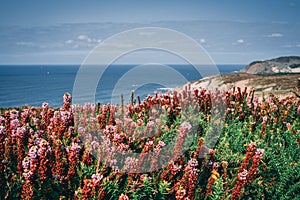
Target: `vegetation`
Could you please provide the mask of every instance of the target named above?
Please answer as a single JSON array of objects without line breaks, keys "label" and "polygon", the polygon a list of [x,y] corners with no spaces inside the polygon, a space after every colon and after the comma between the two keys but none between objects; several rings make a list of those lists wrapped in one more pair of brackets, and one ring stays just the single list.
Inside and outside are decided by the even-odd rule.
[{"label": "vegetation", "polygon": [[187,87],[181,92],[151,95],[142,101],[132,96],[131,103],[122,106],[93,104],[79,105],[71,105],[71,97],[68,93],[64,95],[62,107],[54,109],[44,102],[41,108],[25,107],[20,110],[8,109],[0,118],[0,199],[161,199],[289,199],[300,198],[300,163],[300,100],[295,97],[280,100],[275,97],[260,100],[255,97],[253,91],[242,90],[238,88],[228,91],[212,93],[203,89],[192,91]]}]

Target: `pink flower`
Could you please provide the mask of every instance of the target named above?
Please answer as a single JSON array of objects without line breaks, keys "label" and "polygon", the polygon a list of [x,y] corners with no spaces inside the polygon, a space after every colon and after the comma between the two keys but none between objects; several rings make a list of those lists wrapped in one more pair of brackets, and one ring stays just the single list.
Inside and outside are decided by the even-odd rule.
[{"label": "pink flower", "polygon": [[14,120],[10,121],[10,126],[11,124],[12,129],[16,129],[20,124],[20,121],[16,118],[17,119],[12,119]]},{"label": "pink flower", "polygon": [[269,117],[265,116],[263,118],[263,122],[267,122],[268,118]]},{"label": "pink flower", "polygon": [[126,169],[134,168],[137,164],[138,162],[138,159],[130,157],[127,157],[125,160],[124,165],[125,163]]},{"label": "pink flower", "polygon": [[244,170],[240,173],[238,173],[238,180],[242,181],[246,181],[247,175],[248,175],[248,171],[246,169],[242,169]]},{"label": "pink flower", "polygon": [[198,166],[198,161],[196,159],[192,159],[188,161],[188,164],[189,166],[194,168]]},{"label": "pink flower", "polygon": [[42,107],[43,109],[47,109],[49,106],[47,102],[43,102]]},{"label": "pink flower", "polygon": [[265,150],[263,149],[257,149],[255,153],[256,155],[261,156],[263,155]]},{"label": "pink flower", "polygon": [[92,181],[95,186],[99,186],[100,184],[101,179],[102,181],[103,176],[104,175],[94,174],[92,176]]},{"label": "pink flower", "polygon": [[28,155],[30,160],[33,159],[37,158],[37,150],[38,150],[37,146],[32,146],[29,150]]},{"label": "pink flower", "polygon": [[27,127],[25,126],[21,126],[23,127],[18,127],[16,132],[16,136],[19,137],[21,137],[22,138],[26,132],[27,131]]},{"label": "pink flower", "polygon": [[83,135],[86,131],[87,130],[83,127],[82,126],[78,127],[78,133],[79,135]]},{"label": "pink flower", "polygon": [[165,146],[165,143],[163,141],[159,141],[156,147],[159,148],[161,148]]},{"label": "pink flower", "polygon": [[38,143],[38,147],[39,147],[38,151],[38,155],[41,155],[41,153],[45,154],[49,154],[53,151],[52,150],[48,142],[44,139],[40,139]]},{"label": "pink flower", "polygon": [[79,152],[81,148],[80,144],[79,146],[78,143],[74,143],[74,141],[71,145],[70,151],[71,150],[72,151]]},{"label": "pink flower", "polygon": [[5,122],[5,118],[2,116],[0,116],[0,123]]},{"label": "pink flower", "polygon": [[33,176],[33,172],[29,170],[27,170],[27,169],[23,171],[25,172],[21,175],[23,175],[25,179],[29,179]]},{"label": "pink flower", "polygon": [[6,134],[6,128],[4,126],[0,126],[0,135],[1,135],[4,134],[2,135]]},{"label": "pink flower", "polygon": [[10,111],[10,119],[13,120],[18,118],[19,116],[19,111],[13,110],[14,111]]},{"label": "pink flower", "polygon": [[151,140],[152,141],[147,141],[145,145],[150,146],[151,146],[153,145],[153,141]]},{"label": "pink flower", "polygon": [[25,157],[22,162],[23,169],[26,169],[24,170],[29,169],[30,163],[29,157]]},{"label": "pink flower", "polygon": [[175,163],[173,162],[169,165],[169,169],[170,169],[172,174],[174,175],[178,173],[182,168],[182,166],[180,165],[173,164]]},{"label": "pink flower", "polygon": [[113,140],[115,142],[119,141],[121,138],[119,134],[115,134]]},{"label": "pink flower", "polygon": [[149,121],[146,126],[148,127],[146,128],[152,128],[153,127],[155,123],[153,121]]},{"label": "pink flower", "polygon": [[29,110],[28,109],[24,109],[22,113],[21,112],[21,116],[24,120],[25,119],[29,116]]},{"label": "pink flower", "polygon": [[113,134],[116,132],[116,126],[108,125],[105,127],[105,131],[108,133]]},{"label": "pink flower", "polygon": [[40,121],[39,118],[33,118],[34,125],[37,126],[38,126]]},{"label": "pink flower", "polygon": [[184,134],[187,134],[188,132],[192,127],[190,123],[188,122],[183,122],[180,126],[180,132]]},{"label": "pink flower", "polygon": [[70,104],[72,100],[72,98],[70,94],[69,93],[65,93],[63,97],[63,100],[64,104]]},{"label": "pink flower", "polygon": [[121,194],[118,199],[119,200],[129,200],[129,197],[125,194]]}]

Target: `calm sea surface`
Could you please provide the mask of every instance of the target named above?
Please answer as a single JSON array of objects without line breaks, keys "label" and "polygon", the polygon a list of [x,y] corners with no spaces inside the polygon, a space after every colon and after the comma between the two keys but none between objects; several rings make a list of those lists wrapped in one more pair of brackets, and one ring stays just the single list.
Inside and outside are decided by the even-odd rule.
[{"label": "calm sea surface", "polygon": [[[2,65],[0,68],[0,107],[14,107],[26,105],[39,106],[44,102],[48,102],[52,107],[62,106],[62,97],[66,91],[72,94],[72,92],[76,75],[80,67],[79,65],[70,65],[66,66],[62,65],[36,65],[32,66],[28,65]],[[182,84],[182,82],[174,78],[167,76],[171,84],[165,85],[156,84],[157,82],[140,85],[134,82],[137,77],[129,73],[135,66],[131,65],[121,66],[123,65],[111,65],[106,69],[97,86],[97,90],[95,96],[96,100],[105,103],[111,102],[112,93],[118,81],[123,76],[132,76],[127,78],[131,79],[130,84],[123,84],[122,92],[127,95],[129,94],[131,90],[135,90],[135,94],[144,97],[149,94],[153,94],[154,91],[160,91],[164,92],[167,88],[174,87]],[[201,76],[191,65],[171,65],[171,68],[175,69],[189,81],[197,80],[201,78]],[[218,68],[221,74],[238,71],[245,65],[218,65]],[[148,73],[139,74],[139,78],[145,78],[145,80],[149,80],[149,76],[154,76]],[[165,72],[154,72],[158,75]],[[125,101],[129,100],[127,97]]]}]

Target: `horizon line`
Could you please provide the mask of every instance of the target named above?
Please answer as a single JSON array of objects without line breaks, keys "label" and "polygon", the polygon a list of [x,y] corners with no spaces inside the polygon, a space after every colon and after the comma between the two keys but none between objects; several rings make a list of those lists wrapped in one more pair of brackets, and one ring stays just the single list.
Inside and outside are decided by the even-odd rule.
[{"label": "horizon line", "polygon": [[[6,64],[4,63],[0,63],[0,66],[38,66],[42,65],[53,66],[63,66],[61,65],[70,66],[78,65],[82,65],[84,64],[76,63],[23,63],[25,64],[19,63],[10,63]],[[148,65],[146,64],[152,65],[150,64],[156,65],[160,65],[158,64],[165,65],[198,65],[198,64],[182,63],[122,63],[115,63],[117,64],[115,64],[113,63],[108,65]],[[215,65],[247,65],[249,64],[241,63],[215,63]],[[105,64],[91,64],[92,66],[97,65],[107,65]],[[200,64],[201,65],[213,65],[209,63],[205,64]]]}]

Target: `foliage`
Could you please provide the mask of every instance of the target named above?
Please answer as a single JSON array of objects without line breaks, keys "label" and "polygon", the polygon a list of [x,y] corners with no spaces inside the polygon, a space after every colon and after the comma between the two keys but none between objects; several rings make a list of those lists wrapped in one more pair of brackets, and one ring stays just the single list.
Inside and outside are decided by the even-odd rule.
[{"label": "foliage", "polygon": [[[274,97],[260,100],[256,98],[253,91],[248,92],[239,88],[223,92],[219,91],[213,93],[204,89],[192,91],[187,86],[183,91],[149,96],[144,101],[136,100],[133,93],[130,103],[119,106],[104,104],[71,105],[71,94],[65,94],[63,98],[63,106],[57,109],[51,108],[46,102],[39,108],[27,106],[21,109],[7,109],[4,115],[0,117],[0,199],[173,199],[287,199],[300,198],[299,162],[300,158],[300,101],[295,96],[280,100]],[[128,152],[137,153],[126,157]]]}]

